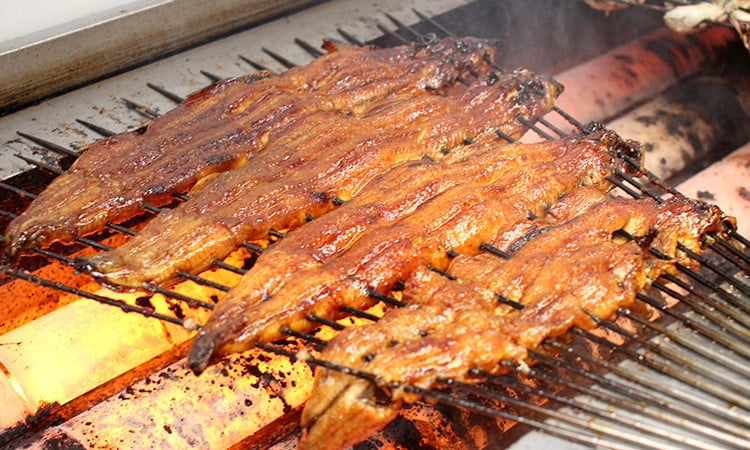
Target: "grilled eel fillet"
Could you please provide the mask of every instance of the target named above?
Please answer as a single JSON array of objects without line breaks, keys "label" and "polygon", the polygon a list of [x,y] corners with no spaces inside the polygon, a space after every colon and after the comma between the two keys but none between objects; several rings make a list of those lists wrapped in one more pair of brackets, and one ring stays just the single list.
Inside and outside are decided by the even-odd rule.
[{"label": "grilled eel fillet", "polygon": [[467,88],[443,96],[427,95],[379,103],[365,116],[343,116],[334,112],[307,116],[296,121],[301,129],[319,128],[325,132],[311,132],[303,139],[287,140],[281,137],[272,150],[257,156],[251,164],[218,175],[190,193],[190,199],[175,209],[158,215],[136,236],[116,250],[100,253],[83,260],[79,265],[107,284],[130,287],[142,287],[151,282],[163,283],[172,279],[179,270],[197,273],[210,267],[213,261],[224,257],[245,241],[265,238],[270,229],[291,229],[304,224],[308,216],[317,217],[333,209],[340,200],[349,200],[373,177],[406,160],[416,160],[421,156],[437,160],[466,140],[497,129],[517,139],[528,128],[516,118],[520,114],[532,121],[550,111],[562,87],[549,78],[523,71],[501,74],[490,71],[483,74]]},{"label": "grilled eel fillet", "polygon": [[[544,224],[533,223],[519,236],[519,226],[511,226],[495,240],[495,244],[515,242],[505,249],[513,254],[507,261],[491,255],[460,255],[449,266],[450,279],[421,267],[407,281],[403,299],[410,305],[386,313],[377,323],[342,331],[325,349],[321,358],[374,373],[377,383],[321,368],[317,369],[313,393],[303,412],[302,423],[308,428],[306,438],[300,448],[308,449],[345,447],[369,436],[395,417],[403,402],[415,402],[416,396],[394,386],[406,383],[425,388],[435,387],[442,376],[472,383],[479,380],[469,372],[470,367],[496,373],[502,360],[520,360],[526,356],[526,350],[538,347],[545,338],[562,334],[572,326],[590,328],[595,325],[588,314],[604,318],[610,317],[618,307],[633,303],[636,291],[646,287],[663,272],[674,270],[674,262],[691,262],[677,248],[678,242],[696,251],[700,250],[700,238],[706,231],[723,231],[726,219],[718,208],[683,198],[673,198],[660,205],[650,199],[635,200],[606,198],[590,190],[576,192],[556,206],[558,215]],[[498,302],[497,293],[525,305],[523,310],[514,310]],[[618,229],[642,238],[641,244],[616,236]],[[389,393],[392,401],[387,403],[375,397],[379,390]],[[652,255],[649,248],[667,255],[667,260]],[[341,426],[356,420],[357,427]]]},{"label": "grilled eel fillet", "polygon": [[[492,291],[478,284],[459,281],[447,284],[437,273],[419,268],[408,280],[409,304],[395,312],[386,313],[375,326],[349,327],[329,343],[322,357],[348,367],[370,370],[366,362],[383,350],[384,343],[398,344],[429,337],[434,340],[436,331],[452,323],[474,328],[477,314],[471,314],[478,309],[481,326],[469,333],[460,333],[466,353],[475,350],[474,358],[496,358],[493,354],[509,342],[503,333],[506,327],[503,319],[488,318],[496,322],[490,333],[486,331],[487,314],[483,311],[507,312]],[[371,435],[395,417],[401,406],[401,400],[373,407],[371,399],[377,395],[388,400],[388,395],[382,395],[375,384],[364,382],[337,372],[316,369],[313,393],[303,411],[302,423],[306,428],[306,435],[301,446],[309,448],[321,447],[320,431],[328,424],[334,424],[325,440],[333,449],[353,444]],[[602,199],[604,194],[594,187],[577,188],[550,208],[547,214],[562,222]],[[523,218],[514,223],[510,222],[500,226],[495,241],[502,240],[505,235],[518,235],[518,228],[532,229],[534,221]],[[523,348],[516,345],[507,345],[502,352],[507,358],[524,356]],[[358,424],[356,432],[337,425],[345,420]],[[437,347],[425,345],[426,358],[436,358],[431,352]],[[445,353],[447,365],[456,355]],[[441,288],[449,290],[451,295],[441,295]],[[416,363],[415,370],[429,365]],[[426,283],[434,277],[438,283]],[[489,341],[493,352],[487,351]],[[460,308],[450,308],[460,304]],[[462,354],[464,360],[468,355]]]},{"label": "grilled eel fillet", "polygon": [[273,77],[263,72],[223,81],[193,94],[170,112],[154,120],[142,134],[131,131],[94,142],[66,173],[56,179],[6,230],[7,254],[12,255],[57,241],[66,241],[98,230],[108,222],[125,219],[143,211],[143,203],[160,204],[168,202],[172,194],[186,191],[204,176],[240,166],[270,147],[296,119],[321,110],[336,110],[345,113],[360,114],[375,101],[397,93],[418,95],[427,91],[441,91],[453,84],[457,78],[488,65],[484,58],[492,59],[496,50],[476,39],[467,38],[462,40],[444,39],[424,45],[379,49],[326,45],[329,53],[308,64]]},{"label": "grilled eel fillet", "polygon": [[339,307],[344,304],[360,308],[373,304],[372,291],[388,292],[398,280],[406,279],[413,270],[426,263],[444,269],[448,264],[447,249],[472,254],[477,252],[479,244],[491,238],[497,224],[517,220],[531,211],[536,214],[581,183],[608,188],[605,177],[622,164],[615,154],[621,151],[640,161],[640,151],[610,131],[599,131],[587,135],[536,144],[486,145],[483,152],[472,154],[477,144],[468,145],[449,155],[445,162],[404,163],[378,177],[367,185],[359,195],[339,208],[305,225],[275,244],[219,303],[193,342],[188,359],[188,366],[197,373],[224,354],[247,350],[257,341],[268,341],[283,337],[283,326],[306,331],[317,326],[306,318],[309,313],[328,318],[339,316]]}]

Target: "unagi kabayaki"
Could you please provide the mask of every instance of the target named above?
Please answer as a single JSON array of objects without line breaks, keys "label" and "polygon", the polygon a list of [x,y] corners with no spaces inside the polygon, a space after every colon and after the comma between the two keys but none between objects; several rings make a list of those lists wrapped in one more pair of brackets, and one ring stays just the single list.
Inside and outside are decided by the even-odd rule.
[{"label": "unagi kabayaki", "polygon": [[[418,398],[401,388],[405,383],[428,389],[435,387],[443,377],[472,383],[480,380],[469,370],[473,368],[493,373],[499,370],[501,360],[523,360],[527,349],[537,348],[543,339],[561,334],[573,326],[589,328],[594,324],[589,314],[607,319],[619,307],[633,303],[636,291],[646,287],[663,272],[672,270],[676,262],[690,262],[677,247],[678,242],[697,252],[701,248],[700,236],[709,231],[722,231],[725,224],[731,226],[719,209],[699,202],[677,197],[660,204],[650,199],[632,200],[608,198],[592,204],[599,194],[584,193],[574,199],[564,198],[569,215],[571,203],[583,201],[580,214],[570,219],[552,218],[541,233],[535,232],[505,249],[511,253],[507,260],[487,254],[478,256],[460,255],[447,268],[450,278],[421,266],[406,282],[403,297],[406,307],[389,311],[377,323],[347,329],[334,338],[325,349],[321,358],[375,374],[376,383],[329,369],[317,368],[313,394],[304,409],[302,420],[307,433],[300,449],[342,448],[362,440],[396,417],[402,403],[414,401]],[[513,309],[498,301],[497,293],[524,305],[522,310]],[[357,427],[344,426],[356,420]],[[383,401],[384,395],[390,396],[391,402]],[[635,241],[621,236],[637,236]]]},{"label": "unagi kabayaki", "polygon": [[[425,264],[444,269],[448,262],[447,249],[471,254],[477,252],[480,243],[491,238],[499,224],[525,216],[530,211],[540,215],[545,206],[582,183],[609,189],[605,177],[624,164],[614,155],[622,151],[639,161],[640,151],[607,130],[557,141],[536,144],[488,145],[481,153],[442,162],[408,163],[390,170],[367,185],[359,195],[339,208],[293,232],[260,257],[255,265],[217,306],[193,343],[187,364],[198,373],[221,355],[246,350],[256,342],[277,339],[283,336],[283,326],[305,331],[316,326],[306,318],[309,312],[329,319],[339,316],[339,306],[367,307],[374,302],[371,291],[388,292],[398,280],[403,280],[416,268]],[[467,152],[471,145],[460,148]]]},{"label": "unagi kabayaki", "polygon": [[196,273],[209,268],[213,261],[224,257],[244,241],[265,238],[270,229],[289,229],[304,224],[308,216],[317,217],[333,209],[337,203],[350,199],[372,178],[403,161],[424,158],[439,160],[456,147],[485,133],[493,135],[496,129],[514,138],[520,137],[528,128],[516,118],[519,114],[532,121],[550,111],[560,90],[560,86],[547,77],[524,71],[505,73],[484,70],[468,87],[453,89],[444,95],[425,95],[375,103],[366,116],[346,116],[333,112],[308,116],[295,121],[299,128],[308,131],[303,137],[291,139],[280,136],[272,149],[256,157],[251,164],[218,175],[190,193],[190,199],[173,210],[160,214],[127,243],[115,250],[94,255],[81,261],[81,265],[107,284],[139,288],[150,282],[162,283],[171,280],[179,270]]},{"label": "unagi kabayaki", "polygon": [[[435,342],[436,330],[445,331],[453,324],[471,328],[478,319],[481,323],[476,332],[459,334],[464,351],[459,362],[471,358],[476,366],[481,366],[479,358],[489,358],[493,364],[497,354],[518,358],[525,355],[524,349],[510,341],[503,332],[508,327],[503,318],[489,318],[486,311],[503,312],[509,308],[500,304],[493,291],[477,283],[467,283],[460,280],[453,282],[435,272],[422,267],[416,270],[407,281],[408,304],[402,308],[387,313],[373,326],[350,327],[333,339],[322,356],[346,367],[368,370],[368,361],[383,351],[384,343],[397,344],[418,341],[426,351],[422,360],[410,361],[415,370],[422,370],[429,376],[437,372],[435,368],[442,352]],[[303,445],[309,448],[321,447],[321,431],[331,425],[324,441],[334,449],[354,444],[375,432],[395,417],[401,406],[400,399],[377,405],[370,401],[380,388],[372,383],[334,371],[317,370],[313,394],[303,410],[302,423],[308,429]],[[593,187],[582,187],[565,196],[546,212],[556,220],[564,221],[578,212],[603,199],[605,194]],[[501,224],[496,239],[502,241],[504,236],[528,232],[534,225],[548,220],[521,218],[517,221]],[[447,352],[441,368],[444,374],[456,354]],[[359,423],[355,429],[338,425],[350,420]],[[493,330],[486,330],[489,321],[493,322]],[[429,342],[420,342],[430,335]]]},{"label": "unagi kabayaki", "polygon": [[329,53],[307,64],[273,77],[263,73],[225,80],[191,95],[176,108],[153,121],[142,135],[132,131],[94,142],[67,172],[56,179],[6,230],[6,251],[10,256],[58,241],[67,241],[102,228],[107,222],[125,219],[143,211],[145,203],[160,205],[170,201],[172,194],[186,191],[203,177],[240,166],[268,148],[297,119],[324,109],[359,115],[373,102],[392,95],[442,92],[458,79],[487,66],[495,52],[494,48],[474,39],[443,39],[427,44],[378,49],[326,44]]}]

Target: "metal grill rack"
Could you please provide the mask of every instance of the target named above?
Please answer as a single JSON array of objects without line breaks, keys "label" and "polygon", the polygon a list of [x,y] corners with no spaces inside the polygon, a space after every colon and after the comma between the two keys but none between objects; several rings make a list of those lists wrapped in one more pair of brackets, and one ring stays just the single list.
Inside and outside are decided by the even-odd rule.
[{"label": "metal grill rack", "polygon": [[[617,320],[594,319],[605,334],[575,328],[564,338],[546,340],[542,349],[529,352],[536,363],[530,367],[510,360],[503,363],[508,373],[497,375],[475,370],[473,374],[487,380],[478,386],[443,379],[444,388],[427,390],[405,385],[404,390],[419,394],[425,398],[497,418],[513,420],[552,435],[583,444],[611,448],[747,448],[750,444],[750,353],[748,349],[750,321],[750,285],[747,281],[750,241],[735,232],[728,241],[714,235],[705,255],[689,254],[702,264],[697,272],[678,265],[679,271],[691,280],[666,274],[654,283],[652,291],[637,295],[640,303],[659,317],[653,321],[628,308],[620,308]],[[115,306],[127,311],[188,327],[199,327],[187,320],[34,276],[24,269],[3,268],[11,276]],[[649,196],[659,203],[664,196],[679,194],[650,173],[641,181],[619,171],[609,180],[633,198]],[[77,152],[21,132],[19,136],[60,155],[58,162],[21,159],[57,176],[78,156]],[[301,340],[313,349],[327,342],[314,335],[287,329],[291,344],[256,344],[262,350],[291,358],[300,356],[295,345]],[[379,25],[384,33],[399,41],[433,39],[389,16],[396,30]],[[198,308],[212,309],[214,302],[193,298],[153,284],[150,291]],[[567,134],[544,118],[528,126],[545,140]],[[307,362],[374,381],[374,375],[309,356]],[[123,98],[125,105],[148,120],[158,116],[156,109]],[[75,267],[75,258],[51,250],[37,249],[38,254]],[[181,277],[226,292],[230,287],[183,271]],[[102,136],[113,135],[112,131],[86,120],[77,122]],[[175,103],[182,97],[150,82],[147,86]],[[392,307],[404,306],[401,301],[374,291],[370,295]],[[110,250],[109,246],[88,238],[77,238],[77,243],[99,250]],[[34,194],[2,182],[0,187],[29,200],[34,198]],[[376,322],[378,317],[356,308],[346,307],[345,313]],[[296,66],[290,60],[267,49],[265,53],[287,69]],[[450,31],[425,15],[417,12],[438,34],[451,35]],[[114,233],[133,236],[135,231],[111,222],[107,227]],[[247,269],[216,261],[215,267],[243,275]],[[313,316],[307,317],[323,326],[341,330],[344,325]],[[315,58],[322,54],[307,42],[296,40],[298,46]],[[584,126],[557,107],[554,112],[579,129]],[[339,29],[340,38],[359,46],[363,43],[347,32]],[[264,248],[252,243],[243,244],[250,252],[262,253]],[[267,69],[249,58],[242,59],[255,69]],[[270,240],[283,239],[283,232],[271,231]],[[213,82],[221,78],[207,71],[200,72]],[[148,212],[158,214],[161,208],[149,206]],[[176,203],[188,199],[183,195],[175,195]],[[13,212],[1,211],[4,216],[13,218]],[[483,249],[492,252],[491,245]]]}]

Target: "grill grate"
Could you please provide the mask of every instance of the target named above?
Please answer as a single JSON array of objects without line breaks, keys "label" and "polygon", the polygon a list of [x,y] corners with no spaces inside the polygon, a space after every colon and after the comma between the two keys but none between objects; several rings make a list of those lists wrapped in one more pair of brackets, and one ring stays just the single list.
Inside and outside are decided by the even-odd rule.
[{"label": "grill grate", "polygon": [[[678,265],[678,269],[692,280],[690,284],[668,273],[654,283],[652,292],[637,295],[641,304],[659,313],[658,321],[647,320],[629,308],[620,308],[617,321],[594,318],[605,336],[576,328],[566,338],[546,340],[542,351],[528,352],[536,362],[532,367],[506,360],[503,364],[509,372],[500,376],[474,369],[473,374],[487,381],[477,386],[446,379],[441,389],[423,389],[412,386],[401,386],[405,391],[420,394],[425,398],[494,417],[512,420],[577,443],[614,448],[716,448],[750,446],[750,385],[747,381],[750,370],[749,334],[750,290],[746,276],[750,259],[747,239],[735,232],[729,242],[714,236],[706,256],[691,255],[702,264],[698,273]],[[17,278],[189,328],[199,327],[192,320],[161,313],[32,275],[24,270],[4,268],[7,274]],[[609,180],[635,199],[647,196],[661,202],[664,195],[680,195],[649,172],[641,182],[619,171]],[[256,344],[265,351],[375,381],[373,374],[321,360],[283,344]],[[61,156],[60,166],[18,155],[25,161],[54,174],[61,174],[77,153],[24,132],[18,135]],[[378,23],[383,32],[400,41],[433,39],[432,35],[421,34],[391,16],[395,32]],[[197,308],[212,309],[214,304],[151,284],[150,290]],[[567,134],[544,118],[539,126],[528,121],[528,126],[544,140]],[[326,339],[287,328],[285,333],[316,348],[325,345]],[[225,292],[231,287],[184,271],[181,277]],[[126,106],[149,120],[159,114],[153,109],[122,98]],[[36,249],[39,254],[73,267],[76,259],[51,250]],[[370,296],[394,307],[405,306],[402,300],[371,290]],[[103,137],[115,132],[80,118],[76,121]],[[376,322],[379,316],[345,305],[345,313]],[[148,86],[172,102],[181,102],[181,97],[149,82]],[[101,251],[113,248],[91,239],[77,238],[78,243]],[[308,319],[339,331],[345,326],[311,314]],[[0,187],[30,200],[35,194],[4,183]],[[451,35],[450,31],[423,14],[415,12],[439,33]],[[247,270],[218,260],[214,266],[240,275]],[[287,69],[296,64],[264,48],[265,53]],[[560,108],[553,112],[579,129],[584,126]],[[109,223],[111,231],[131,236],[137,232],[125,226]],[[321,53],[299,38],[295,43],[314,57]],[[486,243],[481,249],[503,258],[508,255]],[[243,246],[257,254],[264,250],[260,245],[245,242]],[[339,29],[340,36],[351,43],[361,43],[354,37]],[[515,414],[503,408],[511,404],[525,413]],[[285,233],[273,230],[269,239],[282,239]],[[507,388],[529,396],[517,398],[507,393]],[[253,68],[264,68],[260,64],[241,56]],[[561,390],[577,393],[578,397],[561,396]],[[148,210],[156,215],[162,209],[151,205]],[[186,195],[176,195],[175,202],[186,201]],[[218,76],[201,71],[209,79],[215,81]],[[546,406],[538,406],[534,399],[543,398]],[[518,308],[523,306],[506,299],[508,305]],[[3,211],[5,217],[14,217],[13,212]],[[669,302],[657,298],[658,290]],[[498,138],[511,140],[499,132]]]}]

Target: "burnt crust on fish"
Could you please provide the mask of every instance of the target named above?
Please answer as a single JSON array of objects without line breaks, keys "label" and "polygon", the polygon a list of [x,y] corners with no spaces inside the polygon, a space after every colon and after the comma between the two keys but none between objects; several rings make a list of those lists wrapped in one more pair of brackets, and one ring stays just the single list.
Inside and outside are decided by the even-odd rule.
[{"label": "burnt crust on fish", "polygon": [[491,238],[497,225],[526,215],[529,210],[542,216],[545,204],[555,203],[558,197],[583,183],[604,190],[612,188],[605,178],[619,168],[624,170],[627,165],[614,155],[628,145],[613,132],[601,131],[557,141],[536,144],[486,145],[479,143],[466,146],[452,155],[456,160],[396,167],[370,182],[359,195],[339,208],[291,233],[258,259],[257,263],[220,302],[194,341],[188,359],[190,368],[199,373],[223,354],[247,350],[257,341],[268,341],[283,337],[283,326],[307,331],[316,325],[306,320],[307,312],[329,318],[338,318],[341,304],[362,308],[375,303],[368,291],[388,292],[398,280],[404,279],[420,265],[429,264],[437,268],[445,268],[448,262],[447,249],[471,253],[479,252],[479,244]]},{"label": "burnt crust on fish", "polygon": [[144,211],[144,204],[159,205],[170,202],[172,194],[186,192],[201,178],[241,166],[268,148],[278,135],[278,130],[295,119],[322,110],[336,110],[346,113],[359,114],[373,102],[400,92],[419,94],[444,90],[466,73],[488,65],[484,58],[493,59],[497,50],[476,39],[457,40],[448,38],[425,45],[413,45],[384,49],[328,44],[329,53],[303,66],[297,67],[277,76],[264,73],[224,80],[191,95],[173,110],[153,120],[143,133],[129,132],[106,138],[91,144],[67,172],[54,180],[22,214],[11,222],[6,231],[6,255],[13,256],[56,241],[68,242],[77,237],[97,231],[107,223],[121,221]]},{"label": "burnt crust on fish", "polygon": [[[374,104],[365,116],[348,116],[332,111],[324,111],[301,118],[276,141],[272,150],[257,156],[251,164],[217,175],[191,191],[189,200],[173,209],[160,214],[127,243],[112,251],[99,253],[78,261],[78,268],[90,273],[106,284],[140,289],[150,283],[171,282],[179,271],[198,273],[209,268],[215,259],[222,259],[244,241],[263,239],[271,229],[293,229],[305,224],[308,216],[319,217],[350,199],[372,178],[405,161],[422,159],[440,160],[467,140],[485,139],[497,130],[517,139],[529,128],[516,118],[520,114],[532,122],[550,111],[561,87],[548,77],[521,70],[504,74],[483,71],[469,86],[453,89],[446,95],[429,95],[389,98]],[[535,86],[533,95],[523,94],[531,83]],[[291,131],[298,129],[305,131],[302,135]]]},{"label": "burnt crust on fish", "polygon": [[[341,448],[357,443],[379,429],[395,417],[403,404],[416,401],[419,397],[403,389],[404,384],[427,389],[438,387],[440,379],[448,378],[471,383],[482,381],[470,369],[496,373],[502,360],[524,360],[527,349],[536,349],[545,338],[562,334],[574,325],[586,329],[596,325],[591,316],[609,318],[618,307],[632,304],[636,292],[646,287],[663,272],[674,271],[674,263],[690,264],[690,258],[678,248],[678,242],[695,251],[702,249],[701,236],[708,232],[724,232],[729,221],[717,207],[681,197],[674,197],[660,204],[650,199],[612,199],[586,187],[563,198],[545,219],[521,221],[507,227],[492,243],[500,248],[517,240],[520,230],[550,228],[547,232],[531,239],[505,259],[486,254],[457,256],[446,269],[447,277],[421,266],[405,283],[403,298],[407,306],[388,311],[378,322],[344,330],[331,340],[321,355],[322,359],[374,374],[375,382],[325,368],[317,368],[312,396],[305,406],[302,417],[306,432],[300,449],[319,449],[324,441],[329,448]],[[642,240],[624,239],[616,233],[620,230],[637,237],[652,234],[647,246]],[[497,301],[498,294],[522,304],[522,309],[511,308]],[[356,417],[358,427],[340,426]],[[655,257],[651,250],[668,257]]]}]

